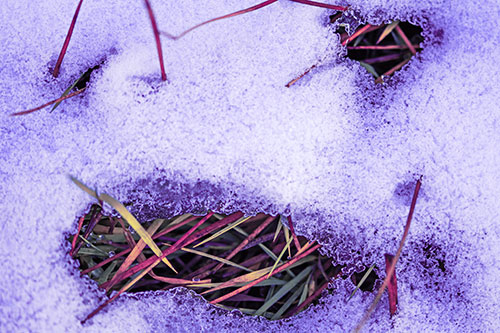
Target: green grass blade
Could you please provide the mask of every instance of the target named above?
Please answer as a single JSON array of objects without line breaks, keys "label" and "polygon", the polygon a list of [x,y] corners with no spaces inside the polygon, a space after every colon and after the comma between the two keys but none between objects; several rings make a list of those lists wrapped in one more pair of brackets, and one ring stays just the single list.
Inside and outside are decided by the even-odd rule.
[{"label": "green grass blade", "polygon": [[348,299],[348,301],[353,297],[356,292],[362,285],[368,277],[372,270],[374,269],[375,265],[374,263],[366,272],[363,276],[361,280],[359,282],[354,290]]},{"label": "green grass blade", "polygon": [[[128,210],[118,201],[110,196],[106,194],[101,194],[98,198],[106,202],[116,209],[120,214],[150,248],[158,257],[162,257],[162,252],[147,232],[142,226]],[[169,261],[165,257],[161,260],[177,274],[178,273]]]},{"label": "green grass blade", "polygon": [[86,239],[83,236],[79,235],[79,238],[88,245],[92,248],[104,255],[107,256],[108,256],[108,252],[106,252],[97,247]]},{"label": "green grass blade", "polygon": [[378,78],[380,76],[372,65],[366,63],[362,61],[359,61],[360,65],[363,67],[376,78]]},{"label": "green grass blade", "polygon": [[[74,87],[80,82],[87,73],[88,72],[84,72],[71,86],[66,89],[60,97],[63,97],[69,94]],[[58,101],[60,102],[55,103],[50,112],[54,111],[61,103],[63,101]]]},{"label": "green grass blade", "polygon": [[309,266],[300,273],[294,278],[281,287],[274,295],[257,310],[255,311],[254,315],[261,315],[284,296],[284,295],[297,286],[297,284],[307,276],[312,270],[312,266]]},{"label": "green grass blade", "polygon": [[248,220],[251,217],[247,217],[245,218],[241,218],[238,220],[227,226],[223,229],[217,232],[213,235],[202,241],[193,247],[195,248],[203,244],[216,238],[230,230],[236,227],[242,223]]},{"label": "green grass blade", "polygon": [[[302,288],[298,287],[295,291],[287,300],[281,307],[271,318],[271,320],[276,320],[280,318],[290,307],[301,294],[302,290]],[[308,275],[311,276],[311,275],[312,274]]]},{"label": "green grass blade", "polygon": [[308,295],[309,285],[313,274],[310,274],[304,285],[300,299],[298,305],[302,304],[307,298]]},{"label": "green grass blade", "polygon": [[108,281],[109,277],[116,267],[118,262],[117,261],[113,261],[104,271],[97,281],[99,285],[100,284],[101,284]]}]

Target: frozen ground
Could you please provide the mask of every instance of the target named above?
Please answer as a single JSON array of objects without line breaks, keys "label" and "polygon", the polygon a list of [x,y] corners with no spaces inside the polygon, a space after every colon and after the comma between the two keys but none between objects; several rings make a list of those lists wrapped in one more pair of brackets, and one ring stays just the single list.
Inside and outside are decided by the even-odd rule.
[{"label": "frozen ground", "polygon": [[[356,324],[375,295],[359,293],[349,302],[345,301],[354,286],[343,280],[316,306],[287,321],[273,322],[220,311],[184,290],[119,299],[83,327],[79,323],[104,297],[89,280],[80,278],[77,267],[69,259],[65,235],[76,230],[75,218],[85,210],[91,199],[68,180],[68,174],[134,205],[133,211],[142,217],[212,209],[222,212],[290,212],[295,218],[297,232],[319,240],[336,261],[384,267],[384,252],[396,252],[417,174],[425,177],[409,238],[397,268],[400,304],[398,313],[391,321],[385,297],[365,329],[372,331],[497,331],[500,326],[499,317],[500,121],[500,7],[497,0],[382,1],[354,0],[335,4],[350,4],[357,16],[374,23],[395,19],[408,20],[425,27],[424,50],[384,86],[375,86],[371,77],[358,64],[343,58],[337,35],[325,24],[329,11],[282,0],[256,12],[208,25],[175,42],[163,39],[168,83],[161,83],[157,56],[149,20],[142,1],[85,1],[58,80],[48,73],[54,65],[78,1],[28,1],[4,0],[0,2],[0,214],[0,332],[241,331],[350,331]],[[160,29],[176,34],[201,21],[253,5],[256,1],[221,1],[204,3],[191,1],[152,1]],[[104,60],[102,68],[94,73],[86,95],[65,102],[51,114],[46,110],[22,117],[7,117],[10,113],[33,107],[59,96],[82,72]],[[323,65],[288,90],[283,85],[318,61]]]}]

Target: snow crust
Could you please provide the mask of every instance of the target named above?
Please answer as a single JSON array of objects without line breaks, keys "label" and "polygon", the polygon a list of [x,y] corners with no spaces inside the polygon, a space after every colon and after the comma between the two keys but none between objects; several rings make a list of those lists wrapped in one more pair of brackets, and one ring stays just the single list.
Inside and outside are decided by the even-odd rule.
[{"label": "snow crust", "polygon": [[[319,304],[288,320],[273,322],[218,310],[184,289],[122,297],[84,326],[79,322],[105,299],[103,294],[88,278],[80,278],[76,264],[69,259],[67,235],[76,230],[76,217],[86,210],[91,199],[68,180],[68,174],[123,201],[134,201],[133,212],[142,218],[202,211],[291,213],[298,233],[318,240],[337,263],[349,263],[351,270],[374,264],[384,268],[383,253],[397,251],[416,178],[425,175],[410,235],[397,268],[400,301],[398,314],[390,320],[387,299],[382,300],[365,330],[370,331],[494,331],[500,328],[499,202],[500,84],[500,7],[498,1],[408,1],[355,0],[334,3],[351,6],[349,21],[374,24],[399,18],[424,27],[423,51],[383,86],[375,85],[367,72],[346,57],[333,28],[326,25],[330,11],[281,0],[258,11],[208,25],[177,41],[163,40],[168,83],[162,83],[151,25],[142,1],[85,1],[58,80],[50,75],[78,1],[5,1],[0,2],[0,213],[0,332],[240,331],[347,331],[354,328],[375,295],[359,292],[350,302],[345,301],[354,287],[348,280],[337,281]],[[204,20],[254,5],[256,1],[151,1],[161,30],[176,34]],[[63,102],[52,114],[45,110],[23,117],[7,117],[10,113],[36,106],[58,97],[82,72],[103,61],[102,68],[93,73],[86,95]],[[316,63],[318,67],[289,89],[285,84]]]}]

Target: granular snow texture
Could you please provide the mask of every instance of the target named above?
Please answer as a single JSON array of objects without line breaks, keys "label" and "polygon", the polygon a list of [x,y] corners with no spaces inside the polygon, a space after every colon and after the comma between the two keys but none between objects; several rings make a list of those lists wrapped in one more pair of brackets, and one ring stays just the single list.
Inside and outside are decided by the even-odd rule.
[{"label": "granular snow texture", "polygon": [[[77,264],[69,259],[67,235],[76,231],[76,218],[85,211],[92,199],[71,183],[68,174],[122,201],[133,202],[132,211],[142,219],[211,209],[223,213],[291,213],[298,233],[323,243],[323,251],[353,271],[375,263],[384,268],[384,252],[395,253],[401,237],[415,181],[420,174],[425,177],[410,234],[398,266],[399,312],[390,320],[387,297],[383,298],[365,329],[369,331],[497,331],[500,327],[499,317],[500,125],[500,6],[497,0],[429,1],[364,0],[340,1],[338,5],[352,5],[347,20],[351,25],[404,20],[424,27],[423,50],[383,85],[376,85],[360,64],[345,57],[334,27],[326,24],[331,11],[282,0],[258,11],[207,25],[176,41],[162,38],[168,82],[161,82],[157,54],[150,22],[143,1],[85,1],[58,78],[50,76],[78,1],[31,1],[3,0],[0,4],[0,201],[0,259],[0,332],[247,331],[347,331],[354,328],[375,295],[359,291],[349,302],[345,301],[355,286],[348,280],[338,280],[318,304],[290,319],[274,322],[219,310],[185,289],[121,297],[82,327],[80,321],[106,298],[88,277],[80,278]],[[176,34],[204,20],[251,6],[257,2],[228,0],[212,2],[151,1],[161,30]],[[64,102],[51,114],[48,109],[20,117],[8,117],[10,113],[34,107],[56,98],[87,69],[103,62],[101,68],[93,73],[86,93]],[[317,67],[291,88],[284,85],[315,63]]]}]

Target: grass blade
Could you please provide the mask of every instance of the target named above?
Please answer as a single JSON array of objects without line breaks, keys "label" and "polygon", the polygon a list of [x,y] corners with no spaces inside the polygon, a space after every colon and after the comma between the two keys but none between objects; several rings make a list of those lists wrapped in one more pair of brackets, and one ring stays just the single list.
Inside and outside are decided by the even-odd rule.
[{"label": "grass blade", "polygon": [[[298,287],[300,288],[296,288],[295,292],[293,293],[281,307],[271,318],[271,320],[276,320],[278,319],[286,312],[299,296],[301,294],[302,288]],[[309,274],[310,278],[311,274]]]},{"label": "grass blade", "polygon": [[274,270],[280,261],[282,257],[286,251],[289,247],[292,240],[292,238],[289,238],[289,239],[285,246],[277,258],[270,272],[269,273],[268,278],[271,276]]},{"label": "grass blade", "polygon": [[241,218],[235,222],[227,226],[223,229],[217,232],[213,235],[207,238],[196,245],[193,247],[195,248],[218,237],[223,234],[232,229],[236,227],[242,223],[248,220],[251,217],[247,217],[245,218]]},{"label": "grass blade", "polygon": [[348,299],[348,301],[354,296],[357,291],[363,284],[376,265],[377,264],[373,264],[373,265],[369,267],[369,268],[365,273]]},{"label": "grass blade", "polygon": [[[212,304],[216,304],[221,302],[254,286],[268,278],[267,276],[263,276],[251,282],[244,286],[237,289],[210,302]],[[316,245],[304,251],[304,252],[299,255],[297,255],[292,259],[288,262],[275,269],[272,275],[278,274],[280,272],[287,269],[292,265],[309,254],[318,249],[321,245]]]},{"label": "grass blade", "polygon": [[377,45],[385,39],[392,31],[395,28],[399,25],[400,21],[397,20],[387,25],[379,37],[376,43],[376,45]]},{"label": "grass blade", "polygon": [[[67,96],[70,92],[80,81],[87,73],[88,72],[84,72],[72,85],[65,90],[61,96],[61,98]],[[54,111],[57,107],[61,104],[62,100],[60,101],[55,103],[50,112]]]},{"label": "grass blade", "polygon": [[[162,253],[151,237],[138,221],[135,218],[120,202],[110,196],[106,194],[100,194],[99,198],[111,205],[114,209],[118,211],[120,214],[127,222],[137,233],[158,257],[162,257]],[[177,272],[170,262],[165,258],[161,260],[177,274]]]},{"label": "grass blade", "polygon": [[186,30],[179,35],[175,36],[165,32],[161,32],[162,34],[171,39],[176,40],[181,38],[190,32],[207,24],[223,19],[232,17],[251,12],[271,4],[278,0],[268,0],[254,6],[238,11],[218,17],[205,21],[190,28]]},{"label": "grass blade", "polygon": [[300,272],[297,276],[284,285],[267,301],[256,311],[255,311],[254,315],[260,315],[267,310],[274,304],[281,299],[284,295],[297,286],[297,284],[301,281],[311,272],[312,268],[310,265],[309,267]]}]

